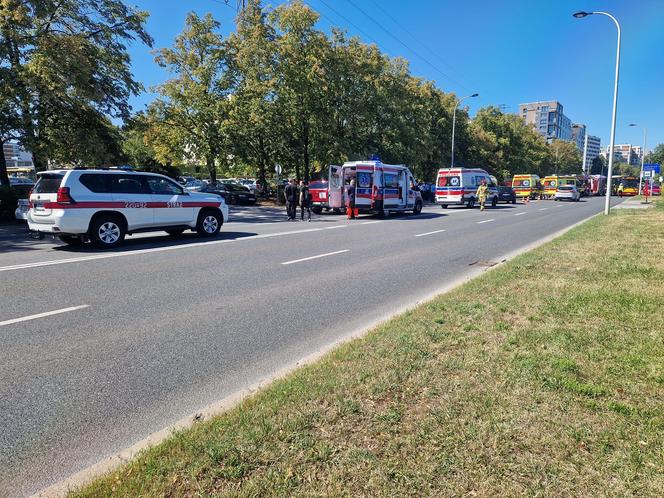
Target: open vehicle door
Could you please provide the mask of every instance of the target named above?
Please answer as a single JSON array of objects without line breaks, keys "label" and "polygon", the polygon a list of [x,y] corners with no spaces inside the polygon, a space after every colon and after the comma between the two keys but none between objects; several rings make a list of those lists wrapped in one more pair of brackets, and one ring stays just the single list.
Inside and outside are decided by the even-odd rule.
[{"label": "open vehicle door", "polygon": [[343,168],[339,166],[330,165],[329,169],[328,188],[328,203],[330,208],[334,209],[343,207]]}]

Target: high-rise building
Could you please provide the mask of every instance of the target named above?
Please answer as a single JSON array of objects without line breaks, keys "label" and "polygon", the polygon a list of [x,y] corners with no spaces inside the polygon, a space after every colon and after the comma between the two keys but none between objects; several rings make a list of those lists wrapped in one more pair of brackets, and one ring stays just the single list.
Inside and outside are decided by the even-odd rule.
[{"label": "high-rise building", "polygon": [[556,139],[559,140],[572,140],[572,131],[571,120],[564,114],[562,104],[556,101],[543,101],[541,102],[526,103],[519,105],[519,114],[524,120],[528,124],[532,125],[536,131],[548,140]]},{"label": "high-rise building", "polygon": [[[630,144],[615,144],[614,149],[614,161],[622,162],[634,166],[640,166],[642,154],[642,146],[634,146]],[[603,156],[608,159],[608,147],[603,150]]]},{"label": "high-rise building", "polygon": [[572,139],[575,143],[579,151],[583,153],[585,143],[586,135],[586,126],[583,124],[572,124]]},{"label": "high-rise building", "polygon": [[583,167],[584,172],[590,172],[592,165],[593,160],[600,155],[601,149],[601,141],[599,137],[594,136],[590,135],[586,135],[586,138],[584,148],[584,153],[585,161]]},{"label": "high-rise building", "polygon": [[32,154],[26,151],[19,144],[12,142],[7,142],[3,144],[3,152],[5,159],[8,168],[34,168]]}]

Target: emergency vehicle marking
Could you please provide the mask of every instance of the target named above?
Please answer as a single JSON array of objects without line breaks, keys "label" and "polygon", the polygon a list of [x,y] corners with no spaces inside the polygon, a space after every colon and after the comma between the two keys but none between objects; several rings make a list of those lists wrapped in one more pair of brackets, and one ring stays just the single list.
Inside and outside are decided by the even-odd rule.
[{"label": "emergency vehicle marking", "polygon": [[55,202],[46,202],[42,205],[44,209],[58,209],[62,210],[69,209],[83,209],[104,208],[127,209],[162,208],[174,208],[219,207],[222,203],[209,201],[197,202],[145,202],[123,201],[98,201],[93,202],[76,202],[71,204],[67,204]]}]

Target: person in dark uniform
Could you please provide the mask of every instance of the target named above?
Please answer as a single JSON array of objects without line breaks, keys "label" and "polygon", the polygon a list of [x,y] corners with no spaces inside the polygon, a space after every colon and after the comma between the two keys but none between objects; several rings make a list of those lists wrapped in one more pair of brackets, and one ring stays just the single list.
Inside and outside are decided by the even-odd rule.
[{"label": "person in dark uniform", "polygon": [[298,190],[294,179],[291,178],[286,186],[284,190],[288,220],[291,221],[296,219],[296,207],[298,195]]},{"label": "person in dark uniform", "polygon": [[308,214],[308,222],[312,221],[311,220],[311,194],[308,186],[308,182],[303,180],[300,182],[299,193],[299,201],[301,209],[301,221],[305,221],[304,220],[305,209]]},{"label": "person in dark uniform", "polygon": [[348,219],[353,219],[358,217],[359,211],[355,204],[356,184],[355,179],[351,179],[350,184],[346,186],[345,199],[346,197],[346,211]]}]

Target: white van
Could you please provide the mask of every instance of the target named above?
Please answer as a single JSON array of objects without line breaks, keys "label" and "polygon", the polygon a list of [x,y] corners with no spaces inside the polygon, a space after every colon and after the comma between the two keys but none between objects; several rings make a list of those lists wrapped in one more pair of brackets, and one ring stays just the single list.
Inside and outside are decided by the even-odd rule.
[{"label": "white van", "polygon": [[423,206],[422,196],[410,170],[405,165],[390,165],[384,164],[379,160],[347,162],[340,166],[329,166],[329,207],[333,209],[345,207],[345,188],[352,179],[356,179],[355,205],[362,213],[379,213],[387,216],[392,212],[400,212],[411,211],[415,214],[419,214]]},{"label": "white van", "polygon": [[470,208],[474,207],[478,200],[476,196],[476,191],[484,179],[489,189],[486,203],[494,207],[497,205],[499,198],[497,183],[494,177],[484,170],[477,168],[441,168],[438,172],[436,186],[436,201],[442,208],[446,208],[450,205],[465,205]]}]

